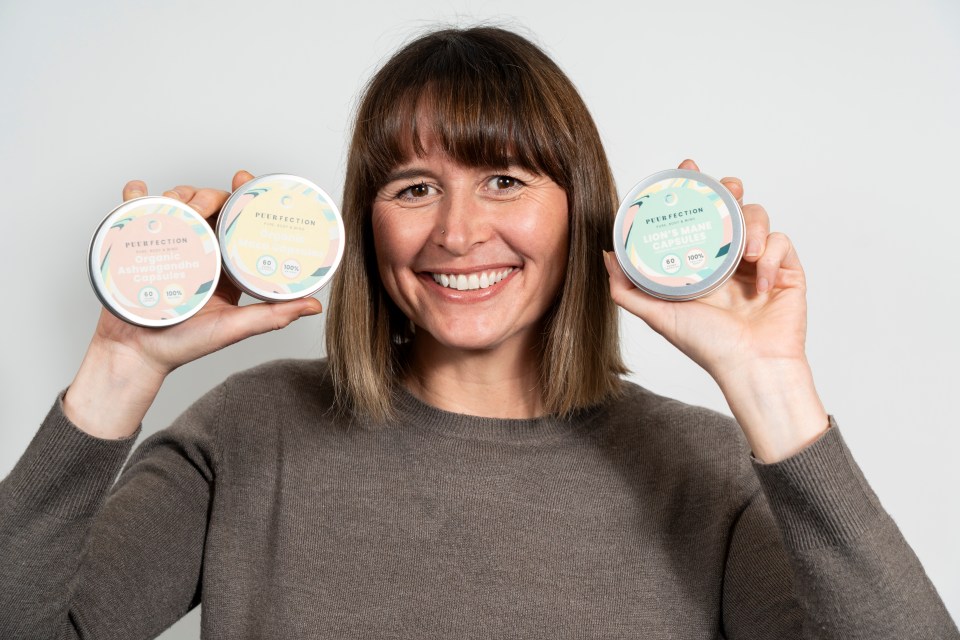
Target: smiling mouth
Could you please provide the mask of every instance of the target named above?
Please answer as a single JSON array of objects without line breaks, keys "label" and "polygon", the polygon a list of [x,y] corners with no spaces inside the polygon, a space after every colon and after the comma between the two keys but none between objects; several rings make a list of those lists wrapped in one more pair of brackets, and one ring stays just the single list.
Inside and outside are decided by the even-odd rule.
[{"label": "smiling mouth", "polygon": [[461,291],[479,289],[486,289],[500,282],[514,271],[514,267],[509,267],[504,269],[484,271],[466,274],[450,274],[432,273],[431,275],[434,281],[443,287]]}]

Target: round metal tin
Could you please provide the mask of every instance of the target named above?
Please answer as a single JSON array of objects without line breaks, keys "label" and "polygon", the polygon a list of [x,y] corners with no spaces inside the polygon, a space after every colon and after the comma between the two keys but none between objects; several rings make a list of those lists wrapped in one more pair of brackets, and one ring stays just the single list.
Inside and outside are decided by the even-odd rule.
[{"label": "round metal tin", "polygon": [[650,175],[636,184],[622,201],[615,219],[613,239],[616,257],[628,278],[639,288],[652,296],[671,301],[684,301],[707,295],[722,285],[736,270],[744,251],[744,223],[741,209],[732,194],[717,180],[705,174],[691,170],[671,169]]},{"label": "round metal tin", "polygon": [[221,255],[214,233],[206,220],[193,209],[178,200],[160,196],[147,196],[127,201],[110,212],[101,222],[93,234],[88,252],[87,269],[92,288],[104,307],[119,318],[129,323],[146,327],[164,327],[180,323],[197,313],[214,293],[221,272]]},{"label": "round metal tin", "polygon": [[222,253],[224,271],[241,290],[258,299],[270,302],[286,301],[313,295],[329,282],[339,265],[344,251],[344,227],[340,212],[330,196],[318,186],[305,178],[287,174],[267,174],[250,180],[233,192],[221,209],[216,230]]}]

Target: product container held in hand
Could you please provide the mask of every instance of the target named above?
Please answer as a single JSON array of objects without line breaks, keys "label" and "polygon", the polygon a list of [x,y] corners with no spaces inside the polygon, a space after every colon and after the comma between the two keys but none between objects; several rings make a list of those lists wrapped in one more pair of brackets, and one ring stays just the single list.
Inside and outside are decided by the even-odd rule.
[{"label": "product container held in hand", "polygon": [[615,254],[626,275],[638,288],[653,296],[669,301],[685,301],[710,294],[730,278],[740,262],[744,247],[744,221],[740,207],[733,195],[716,179],[696,171],[673,169],[656,173],[642,180],[632,188],[622,202],[615,219],[614,232]]}]

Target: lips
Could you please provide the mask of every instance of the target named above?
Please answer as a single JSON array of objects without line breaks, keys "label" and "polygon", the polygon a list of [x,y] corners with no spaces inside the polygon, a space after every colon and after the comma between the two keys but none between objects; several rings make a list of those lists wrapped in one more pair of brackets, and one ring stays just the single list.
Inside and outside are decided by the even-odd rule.
[{"label": "lips", "polygon": [[442,287],[462,291],[488,288],[500,282],[514,271],[514,266],[500,269],[483,270],[469,273],[431,273],[433,280]]}]

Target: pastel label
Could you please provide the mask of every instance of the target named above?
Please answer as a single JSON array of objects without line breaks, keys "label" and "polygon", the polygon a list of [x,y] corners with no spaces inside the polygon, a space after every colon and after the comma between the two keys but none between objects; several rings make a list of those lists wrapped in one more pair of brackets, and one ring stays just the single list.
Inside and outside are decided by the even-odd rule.
[{"label": "pastel label", "polygon": [[102,284],[101,292],[112,300],[113,305],[140,319],[152,321],[170,320],[191,313],[208,299],[216,277],[219,256],[216,250],[215,240],[207,223],[197,214],[180,207],[150,202],[121,212],[102,235],[97,256],[98,278]]},{"label": "pastel label", "polygon": [[630,263],[644,276],[659,284],[667,286],[681,286],[703,281],[722,266],[731,246],[733,238],[733,227],[730,212],[718,193],[708,186],[696,180],[687,178],[668,178],[654,183],[631,197],[633,201],[623,218],[620,233],[620,238]]},{"label": "pastel label", "polygon": [[286,179],[254,181],[249,187],[232,198],[221,222],[221,247],[232,276],[240,280],[246,288],[268,295],[292,296],[316,288],[322,283],[336,260],[342,239],[338,214],[323,194],[302,183]]}]

